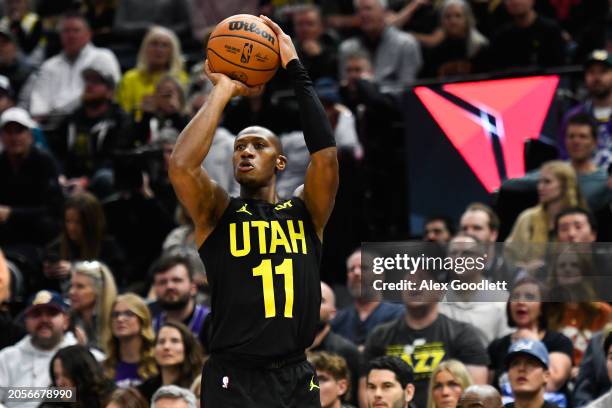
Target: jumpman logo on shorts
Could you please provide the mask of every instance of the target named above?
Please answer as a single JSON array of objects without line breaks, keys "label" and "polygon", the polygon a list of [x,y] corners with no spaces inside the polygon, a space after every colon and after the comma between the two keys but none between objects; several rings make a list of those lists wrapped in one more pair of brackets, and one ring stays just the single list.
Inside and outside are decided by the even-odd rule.
[{"label": "jumpman logo on shorts", "polygon": [[247,204],[244,204],[240,209],[235,212],[239,213],[237,212],[242,212],[246,213],[250,215],[254,215],[252,213],[247,210]]},{"label": "jumpman logo on shorts", "polygon": [[314,376],[312,376],[310,381],[309,388],[310,386],[309,391],[313,391],[315,389],[320,389],[320,387],[314,383]]}]

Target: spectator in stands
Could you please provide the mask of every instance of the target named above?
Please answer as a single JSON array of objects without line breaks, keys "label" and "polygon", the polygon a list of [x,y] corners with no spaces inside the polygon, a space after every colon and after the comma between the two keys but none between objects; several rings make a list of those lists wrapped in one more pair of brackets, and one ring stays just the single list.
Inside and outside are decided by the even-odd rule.
[{"label": "spectator in stands", "polygon": [[14,321],[9,308],[13,295],[12,293],[13,279],[6,260],[2,251],[0,249],[0,350],[13,345],[23,338],[27,333],[23,325]]},{"label": "spectator in stands", "polygon": [[559,135],[559,139],[563,158],[567,157],[569,152],[564,149],[565,145],[563,141],[568,137],[566,129],[569,118],[579,113],[588,114],[597,125],[598,130],[596,134],[597,146],[596,153],[593,161],[596,165],[605,169],[612,163],[612,55],[606,50],[596,50],[590,54],[584,66],[584,83],[589,96],[584,101],[571,109],[564,116]]},{"label": "spectator in stands", "polygon": [[556,241],[564,243],[581,243],[585,244],[595,242],[597,235],[597,224],[591,212],[579,207],[570,207],[560,212],[555,218]]},{"label": "spectator in stands", "polygon": [[91,28],[93,36],[93,41],[97,46],[108,45],[113,37],[113,28],[117,2],[114,0],[86,0],[82,2],[82,7],[83,13]]},{"label": "spectator in stands", "polygon": [[583,247],[565,246],[560,247],[552,264],[551,271],[548,278],[551,290],[555,291],[557,303],[548,309],[547,321],[549,330],[560,332],[571,340],[573,347],[573,359],[572,379],[577,376],[579,366],[589,341],[594,333],[600,331],[609,322],[612,315],[612,308],[608,303],[595,301],[598,297],[595,290],[599,281],[593,263],[591,254],[583,252]]},{"label": "spectator in stands", "polygon": [[586,208],[586,204],[579,189],[576,174],[572,166],[562,161],[551,161],[542,165],[537,186],[539,199],[539,204],[523,211],[517,219],[509,236],[506,240],[507,255],[518,264],[529,270],[540,266],[546,250],[545,244],[554,237],[553,225],[554,217],[565,208],[578,206]]},{"label": "spectator in stands", "polygon": [[557,404],[552,403],[545,401],[545,391],[551,382],[552,372],[550,365],[550,360],[549,353],[545,344],[538,340],[534,339],[521,339],[510,346],[505,359],[505,363],[508,370],[508,376],[512,391],[515,397],[513,402],[506,405],[507,408],[558,408]]},{"label": "spectator in stands", "polygon": [[423,47],[431,47],[433,43],[440,40],[442,35],[439,29],[439,17],[440,1],[432,2],[429,0],[402,0],[398,1],[390,1],[386,17],[387,22],[402,30],[413,34]]},{"label": "spectator in stands", "polygon": [[66,188],[76,187],[80,189],[88,188],[102,199],[108,197],[113,191],[112,159],[115,151],[128,146],[128,136],[126,129],[129,124],[129,117],[114,100],[115,81],[112,74],[97,67],[89,67],[82,71],[83,80],[85,84],[79,105],[59,126],[51,143],[54,151],[63,164],[63,174],[68,179],[64,183]]},{"label": "spectator in stands", "polygon": [[516,327],[516,332],[495,340],[489,345],[488,350],[491,361],[490,369],[493,373],[493,383],[500,391],[506,403],[512,400],[512,391],[506,373],[506,367],[505,363],[509,347],[519,339],[541,341],[548,351],[550,374],[550,379],[546,385],[547,392],[546,397],[548,401],[568,403],[568,397],[567,382],[570,378],[572,361],[573,349],[571,341],[560,333],[548,330],[547,309],[551,306],[545,293],[539,282],[532,278],[526,277],[518,280],[512,289],[507,307],[509,327]]},{"label": "spectator in stands", "polygon": [[590,340],[579,369],[579,374],[575,382],[573,397],[573,407],[580,408],[584,406],[608,392],[611,388],[611,381],[608,374],[607,366],[608,356],[602,346],[605,340],[612,332],[612,324],[608,324],[601,332],[595,334]]},{"label": "spectator in stands", "polygon": [[513,20],[502,26],[494,36],[490,47],[491,53],[489,62],[492,67],[498,69],[524,69],[528,67],[553,67],[563,65],[566,59],[565,52],[566,46],[561,34],[561,30],[557,23],[538,14],[534,9],[534,0],[504,0],[507,11]]},{"label": "spectator in stands", "polygon": [[103,339],[109,337],[109,331],[111,327],[111,312],[113,303],[117,295],[117,289],[111,272],[107,266],[97,261],[77,262],[72,269],[72,274],[69,293],[71,305],[71,316],[73,325],[80,343],[101,349],[103,345]]},{"label": "spectator in stands", "polygon": [[128,388],[124,389],[116,389],[111,395],[106,404],[105,408],[149,408],[149,404],[135,388]]},{"label": "spectator in stands", "polygon": [[[607,372],[609,380],[612,381],[612,332],[608,332],[603,344],[603,350],[607,358]],[[604,408],[608,407],[612,405],[612,389],[605,394],[600,397],[588,405],[587,408]]]},{"label": "spectator in stands", "polygon": [[152,309],[157,311],[153,319],[153,329],[157,333],[166,321],[182,322],[198,339],[204,347],[207,343],[207,334],[204,323],[206,317],[210,311],[207,306],[195,303],[195,297],[197,289],[194,279],[194,267],[192,261],[186,255],[173,252],[167,252],[157,259],[150,269],[153,280],[153,287],[157,301],[155,305],[152,305]]},{"label": "spectator in stands", "polygon": [[453,221],[448,216],[429,216],[425,222],[423,236],[423,240],[429,242],[435,242],[441,244],[446,244],[455,233],[455,229]]},{"label": "spectator in stands", "polygon": [[477,71],[478,60],[488,46],[489,42],[477,29],[475,20],[469,3],[465,0],[446,0],[442,5],[440,13],[443,39],[425,54],[425,62],[421,76],[426,78],[435,77],[440,78],[455,75],[466,75]]},{"label": "spectator in stands", "polygon": [[321,408],[354,408],[350,405],[344,404],[351,389],[351,373],[344,358],[335,354],[322,351],[309,354],[308,359],[315,369],[318,379],[320,391]]},{"label": "spectator in stands", "polygon": [[[465,364],[475,384],[483,384],[487,382],[487,367],[489,358],[475,328],[467,323],[457,321],[440,313],[438,302],[442,294],[439,290],[426,290],[420,283],[424,281],[439,282],[439,277],[432,271],[417,270],[413,275],[408,274],[406,278],[416,283],[416,289],[403,292],[405,315],[375,328],[367,338],[364,353],[364,361],[383,355],[390,355],[400,357],[406,361],[411,361],[415,372],[415,401],[417,406],[425,407],[428,399],[427,390],[432,372],[441,360],[456,359]],[[362,381],[361,386],[365,385]]]},{"label": "spectator in stands", "polygon": [[[26,327],[28,335],[16,344],[5,348],[0,351],[0,376],[2,383],[14,387],[47,387],[51,383],[49,375],[50,362],[55,352],[61,348],[76,344],[77,340],[70,332],[66,332],[69,322],[66,305],[58,293],[45,290],[41,290],[31,297],[24,313]],[[7,407],[37,407],[37,403],[17,403],[8,401],[8,393],[2,393],[0,402]]]},{"label": "spectator in stands", "polygon": [[[598,240],[601,242],[612,242],[612,228],[604,228],[605,226],[612,225],[612,198],[610,198],[606,205],[599,210],[594,214],[596,221],[597,225],[601,225],[602,227],[598,233]],[[609,163],[607,171],[608,175],[607,184],[608,191],[611,192],[612,190],[612,163]]]},{"label": "spectator in stands", "polygon": [[79,73],[86,68],[94,66],[98,69],[111,75],[114,79],[115,83],[119,81],[121,73],[117,59],[110,50],[98,48],[91,44],[91,29],[83,16],[77,13],[67,13],[62,19],[60,25],[60,35],[62,46],[62,52],[43,63],[32,86],[29,107],[30,111],[34,117],[43,118],[55,115],[65,115],[73,110],[77,106],[84,89],[84,82]]},{"label": "spectator in stands", "polygon": [[0,29],[0,74],[5,76],[9,79],[13,92],[12,96],[17,99],[23,86],[34,71],[35,67],[25,60],[25,58],[19,53],[14,35],[11,32]]},{"label": "spectator in stands", "polygon": [[139,385],[145,380],[156,375],[157,371],[154,355],[155,336],[151,324],[151,317],[147,305],[140,297],[132,293],[128,293],[118,296],[113,304],[111,315],[111,326],[110,335],[104,340],[105,350],[107,357],[103,365],[107,377],[113,379],[119,388],[124,388]]},{"label": "spectator in stands", "polygon": [[10,108],[14,106],[13,91],[9,79],[5,76],[0,74],[0,115],[5,111]]},{"label": "spectator in stands", "polygon": [[[439,307],[439,312],[450,318],[472,325],[477,332],[483,346],[487,346],[492,340],[504,336],[510,332],[507,322],[505,307],[505,302],[508,298],[508,292],[504,290],[492,291],[485,290],[481,291],[475,290],[448,290],[445,295]],[[479,262],[484,263],[483,260],[487,258],[486,253],[486,247],[474,237],[467,235],[458,235],[449,241],[447,257],[454,259],[464,258],[464,265],[468,265],[470,259],[473,267],[463,267],[463,271],[456,269],[452,273],[452,279],[462,283],[477,284],[485,280],[484,269],[477,266]]]},{"label": "spectator in stands", "polygon": [[152,24],[162,26],[173,32],[178,36],[182,38],[190,36],[190,19],[189,2],[186,0],[155,0],[144,3],[139,0],[121,0],[118,5],[116,12],[113,30],[120,36],[129,40],[133,40],[138,41]]},{"label": "spectator in stands", "polygon": [[513,280],[515,271],[504,258],[502,251],[497,251],[496,244],[499,234],[500,224],[500,220],[498,216],[492,208],[482,203],[472,203],[466,209],[460,219],[460,229],[463,234],[469,235],[474,237],[485,246],[487,256],[485,269],[482,274],[493,281],[505,281],[509,282]]},{"label": "spectator in stands", "polygon": [[47,280],[46,285],[65,288],[61,285],[70,278],[71,262],[100,260],[110,267],[115,276],[121,276],[121,268],[123,260],[123,254],[113,238],[105,234],[105,221],[103,209],[99,201],[91,193],[73,193],[66,200],[64,208],[64,220],[62,232],[56,239],[47,246],[43,268],[43,272]]},{"label": "spectator in stands", "polygon": [[0,30],[10,31],[14,36],[21,52],[34,64],[38,65],[42,60],[44,51],[43,48],[43,31],[42,22],[37,14],[30,11],[29,0],[8,0],[4,16],[0,21]]},{"label": "spectator in stands", "polygon": [[361,251],[358,247],[346,260],[347,274],[347,286],[350,294],[353,300],[353,304],[339,311],[331,323],[332,329],[334,332],[342,336],[359,346],[363,346],[368,335],[379,324],[391,321],[401,316],[404,312],[402,305],[384,302],[373,297],[380,294],[379,292],[369,293],[362,289]]},{"label": "spectator in stands", "polygon": [[385,18],[387,0],[359,0],[355,3],[360,22],[360,34],[341,43],[339,52],[340,70],[340,76],[346,80],[345,70],[346,60],[348,55],[357,51],[367,52],[372,55],[373,65],[373,78],[380,83],[396,83],[401,84],[408,83],[414,80],[422,65],[422,59],[419,45],[415,38],[410,34],[400,31],[396,27],[387,25]]},{"label": "spectator in stands", "polygon": [[142,119],[134,125],[132,132],[132,143],[136,146],[159,142],[162,134],[169,129],[179,134],[189,121],[189,117],[184,113],[186,104],[184,91],[180,82],[173,76],[168,75],[159,79],[155,87],[155,91],[152,98],[144,98],[141,106],[142,112]]},{"label": "spectator in stands", "polygon": [[413,399],[418,392],[414,384],[414,377],[412,368],[406,362],[399,358],[388,356],[382,356],[368,361],[365,371],[366,395],[367,407],[385,406],[396,408],[409,408]]},{"label": "spectator in stands", "polygon": [[5,148],[0,154],[0,245],[43,245],[57,233],[59,216],[63,199],[58,180],[59,176],[55,160],[50,154],[33,145],[32,129],[36,126],[26,111],[17,107],[6,110],[0,117],[0,140]]},{"label": "spectator in stands", "polygon": [[333,331],[329,322],[336,316],[335,297],[333,290],[325,283],[321,281],[321,296],[320,319],[317,333],[312,345],[308,350],[312,352],[325,352],[335,354],[341,356],[344,360],[349,369],[350,375],[350,390],[346,390],[346,394],[354,396],[353,401],[356,401],[357,393],[357,386],[360,366],[359,365],[360,354],[356,346],[351,342]]},{"label": "spectator in stands", "polygon": [[211,32],[219,22],[231,16],[238,14],[245,14],[258,15],[259,0],[226,0],[221,3],[216,0],[189,0],[192,31],[193,37],[199,41],[203,41]]},{"label": "spectator in stands", "polygon": [[[85,407],[100,408],[104,406],[103,404],[115,388],[114,383],[105,377],[102,368],[88,349],[81,345],[73,345],[61,349],[57,351],[51,360],[49,369],[52,386],[64,388],[69,387],[75,388],[75,399],[74,406],[79,407]],[[51,403],[42,403],[41,408],[56,405]]]},{"label": "spectator in stands", "polygon": [[187,389],[172,385],[160,387],[153,396],[151,400],[151,408],[196,408],[197,404],[194,394]]},{"label": "spectator in stands", "polygon": [[159,372],[157,376],[150,378],[138,386],[139,391],[148,401],[160,387],[167,385],[176,385],[185,388],[189,388],[197,376],[201,373],[203,361],[203,356],[200,344],[187,327],[180,323],[172,322],[168,321],[163,324],[157,335],[154,353]]},{"label": "spectator in stands", "polygon": [[433,371],[430,379],[428,393],[428,408],[456,408],[460,397],[463,391],[472,384],[472,380],[464,364],[457,360],[451,359],[440,363]]},{"label": "spectator in stands", "polygon": [[[117,100],[126,112],[133,115],[138,122],[142,119],[143,109],[154,105],[154,92],[159,80],[164,76],[170,75],[176,78],[185,87],[188,81],[188,76],[183,67],[181,45],[177,36],[174,32],[166,28],[158,26],[153,26],[148,31],[142,42],[138,53],[137,66],[127,71],[117,90]],[[144,15],[150,15],[149,9]],[[152,5],[148,3],[147,8]],[[122,1],[122,5],[127,3]]]},{"label": "spectator in stands", "polygon": [[320,78],[327,77],[336,78],[338,74],[338,66],[337,41],[330,34],[325,32],[320,9],[316,6],[312,5],[305,5],[295,9],[293,13],[293,28],[295,35],[296,48],[298,55],[304,66],[307,69],[312,80],[315,81]]},{"label": "spectator in stands", "polygon": [[501,397],[498,391],[493,386],[486,384],[488,385],[471,385],[465,389],[458,403],[458,408],[502,408],[503,405]]}]

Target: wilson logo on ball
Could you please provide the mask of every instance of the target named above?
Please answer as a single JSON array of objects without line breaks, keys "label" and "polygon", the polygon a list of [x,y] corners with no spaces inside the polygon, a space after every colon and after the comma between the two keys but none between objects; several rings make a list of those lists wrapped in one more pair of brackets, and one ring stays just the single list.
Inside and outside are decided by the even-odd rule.
[{"label": "wilson logo on ball", "polygon": [[275,37],[270,34],[264,30],[262,30],[258,27],[256,23],[246,23],[242,21],[230,21],[229,24],[229,31],[238,31],[243,30],[241,31],[251,32],[261,36],[263,38],[269,42],[274,46],[275,41]]}]

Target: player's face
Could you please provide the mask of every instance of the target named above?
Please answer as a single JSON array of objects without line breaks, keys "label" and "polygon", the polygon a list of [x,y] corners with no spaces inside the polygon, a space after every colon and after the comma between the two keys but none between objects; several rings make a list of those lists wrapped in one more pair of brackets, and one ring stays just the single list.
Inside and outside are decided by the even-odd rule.
[{"label": "player's face", "polygon": [[432,393],[436,408],[455,408],[462,393],[462,387],[458,380],[448,371],[442,370],[435,375]]},{"label": "player's face", "polygon": [[590,243],[595,241],[596,237],[585,214],[577,213],[565,215],[558,220],[558,239],[560,242],[583,243]]},{"label": "player's face", "polygon": [[183,340],[180,331],[173,327],[165,326],[160,329],[157,338],[154,352],[155,358],[159,366],[163,367],[174,366],[182,363],[185,359],[185,353]]},{"label": "player's face", "polygon": [[235,177],[239,184],[251,187],[262,187],[270,185],[274,180],[275,171],[284,169],[285,160],[284,156],[280,155],[277,147],[270,136],[255,134],[246,134],[237,137],[234,143],[233,165]]},{"label": "player's face", "polygon": [[413,388],[408,386],[406,390],[402,388],[396,377],[394,372],[386,369],[372,369],[367,376],[367,385],[366,394],[369,408],[404,408],[412,398],[413,392]]},{"label": "player's face", "polygon": [[323,408],[331,408],[336,406],[340,401],[342,396],[347,390],[347,384],[346,380],[336,380],[329,372],[317,370],[317,376],[319,381],[321,406]]},{"label": "player's face", "polygon": [[511,315],[517,327],[528,327],[538,320],[541,312],[541,297],[539,289],[537,285],[532,283],[526,283],[517,287],[512,291],[510,301],[510,309]]},{"label": "player's face", "polygon": [[141,328],[141,322],[139,317],[130,309],[129,305],[123,302],[117,302],[114,307],[112,313],[111,330],[113,335],[118,338],[125,338],[139,335]]},{"label": "player's face", "polygon": [[97,295],[92,279],[88,276],[78,272],[73,274],[69,291],[69,295],[72,310],[79,312],[86,310],[90,310],[95,307]]},{"label": "player's face", "polygon": [[481,242],[495,242],[497,238],[497,232],[492,230],[489,225],[490,220],[488,215],[485,211],[479,210],[472,211],[468,211],[461,216],[460,226],[463,233],[475,237]]},{"label": "player's face", "polygon": [[528,355],[519,354],[514,357],[510,363],[508,371],[509,380],[514,394],[529,394],[537,392],[544,387],[548,378],[548,372],[536,358]]},{"label": "player's face", "polygon": [[194,295],[196,290],[194,282],[189,279],[189,275],[186,267],[182,264],[177,264],[166,271],[155,275],[154,280],[154,288],[157,298],[161,303],[163,308],[185,306]]}]

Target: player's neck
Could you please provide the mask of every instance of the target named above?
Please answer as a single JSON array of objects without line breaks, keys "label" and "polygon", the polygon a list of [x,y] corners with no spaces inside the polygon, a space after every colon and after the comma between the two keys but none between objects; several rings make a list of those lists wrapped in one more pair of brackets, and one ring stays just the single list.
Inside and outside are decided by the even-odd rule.
[{"label": "player's neck", "polygon": [[181,323],[190,316],[193,312],[194,306],[194,301],[192,297],[187,304],[183,309],[175,310],[166,310],[166,318],[168,321],[172,321]]},{"label": "player's neck", "polygon": [[240,197],[244,199],[252,199],[265,201],[273,204],[277,202],[278,198],[275,186],[275,182],[271,185],[263,187],[253,188],[252,189],[247,186],[242,185],[240,192]]}]

